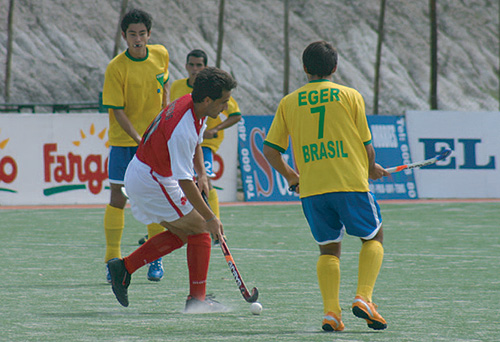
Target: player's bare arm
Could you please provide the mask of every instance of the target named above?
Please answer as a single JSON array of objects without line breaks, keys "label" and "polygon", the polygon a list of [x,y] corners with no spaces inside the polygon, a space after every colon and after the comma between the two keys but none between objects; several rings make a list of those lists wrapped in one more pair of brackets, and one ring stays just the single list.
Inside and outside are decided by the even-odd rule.
[{"label": "player's bare arm", "polygon": [[376,180],[380,178],[385,177],[390,175],[390,173],[386,171],[383,167],[375,162],[375,151],[372,144],[367,144],[369,145],[365,145],[365,147],[367,154],[369,162],[369,178],[373,180]]},{"label": "player's bare arm", "polygon": [[218,132],[218,131],[227,129],[227,128],[231,127],[237,123],[241,120],[241,115],[232,115],[218,125],[204,132],[204,139],[211,139],[215,137]]},{"label": "player's bare arm", "polygon": [[114,116],[121,127],[138,145],[141,141],[141,137],[135,129],[134,127],[126,115],[123,109],[113,109]]},{"label": "player's bare arm", "polygon": [[222,238],[224,234],[222,224],[203,199],[194,181],[190,180],[179,180],[179,185],[190,202],[200,215],[202,216],[206,223],[206,230],[211,234],[213,239],[218,240]]},{"label": "player's bare arm", "polygon": [[[272,167],[287,179],[289,186],[295,185],[299,185],[299,174],[294,170],[286,163],[282,157],[281,153],[277,150],[265,144],[264,143],[263,150],[264,155]],[[299,188],[297,186],[296,191],[299,192]]]},{"label": "player's bare arm", "polygon": [[205,192],[203,193],[208,194],[209,190],[209,183],[204,164],[203,153],[200,145],[198,144],[195,149],[195,152],[193,160],[193,164],[197,177],[197,183],[200,193]]},{"label": "player's bare arm", "polygon": [[170,81],[167,81],[164,85],[163,87],[164,91],[163,92],[162,109],[167,107],[169,105],[170,97]]}]

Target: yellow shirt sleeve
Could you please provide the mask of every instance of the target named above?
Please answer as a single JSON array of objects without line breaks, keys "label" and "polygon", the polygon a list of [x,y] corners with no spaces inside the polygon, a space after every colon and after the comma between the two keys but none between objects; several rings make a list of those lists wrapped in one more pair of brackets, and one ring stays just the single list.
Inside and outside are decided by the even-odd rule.
[{"label": "yellow shirt sleeve", "polygon": [[[218,117],[214,119],[209,117],[206,122],[207,126],[207,130],[215,127],[222,122],[222,115],[226,118],[230,116],[237,115],[241,115],[239,107],[236,101],[233,97],[230,97],[228,104],[228,109],[222,112]],[[202,147],[206,147],[211,148],[213,152],[217,152],[221,144],[224,139],[224,130],[220,130],[218,133],[216,138],[208,139],[204,139],[201,145]]]},{"label": "yellow shirt sleeve", "polygon": [[185,79],[180,79],[173,82],[170,88],[170,101],[172,102],[177,99],[187,94],[191,93],[193,89],[188,83],[188,78],[183,78]]}]

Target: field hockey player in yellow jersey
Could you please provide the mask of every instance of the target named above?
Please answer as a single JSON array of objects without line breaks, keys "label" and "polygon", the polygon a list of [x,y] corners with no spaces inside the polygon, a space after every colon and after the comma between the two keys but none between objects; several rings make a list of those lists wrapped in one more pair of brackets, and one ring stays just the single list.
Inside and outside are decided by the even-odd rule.
[{"label": "field hockey player in yellow jersey", "polygon": [[[106,242],[105,262],[115,258],[121,258],[121,239],[124,227],[124,208],[128,199],[122,191],[125,171],[130,161],[135,154],[142,135],[151,122],[168,103],[169,96],[168,91],[169,87],[168,78],[169,53],[163,45],[147,45],[151,34],[152,19],[149,14],[141,10],[133,9],[124,15],[121,22],[122,37],[126,41],[128,49],[111,60],[106,69],[103,90],[103,105],[109,109],[109,139],[110,149],[108,170],[111,193],[109,205],[105,208],[104,221],[104,227]],[[160,258],[150,264],[148,272],[148,279],[152,281],[159,281],[163,276],[163,268]],[[153,223],[148,226],[148,235],[153,236],[164,231],[163,226]],[[111,282],[108,269],[107,270],[107,281]]]},{"label": "field hockey player in yellow jersey", "polygon": [[[226,119],[222,120],[220,115],[216,118],[208,117],[206,122],[207,126],[203,138],[202,147],[206,171],[209,178],[215,177],[213,170],[213,154],[217,152],[224,138],[224,130],[232,126],[242,119],[239,106],[232,96],[228,103],[228,109],[222,112]],[[186,69],[189,75],[188,78],[177,80],[173,82],[170,91],[170,100],[172,101],[192,92],[194,82],[198,73],[207,67],[207,55],[203,50],[195,49],[190,52],[186,58]],[[209,180],[209,192],[208,201],[211,208],[219,219],[220,218],[218,194],[216,190]]]},{"label": "field hockey player in yellow jersey", "polygon": [[[332,82],[337,66],[337,53],[331,44],[324,41],[311,43],[302,54],[303,68],[310,82],[282,99],[264,143],[264,154],[272,166],[287,179],[289,185],[300,194],[303,210],[314,238],[319,246],[320,254],[317,264],[318,281],[323,300],[324,312],[322,327],[324,331],[341,331],[345,328],[341,318],[341,307],[339,303],[341,242],[345,233],[361,238],[362,245],[359,257],[358,284],[352,308],[354,315],[365,320],[370,328],[380,330],[387,328],[387,323],[377,311],[372,299],[373,290],[383,259],[383,236],[380,209],[369,189],[368,178],[377,179],[390,174],[375,161],[375,152],[371,142],[371,135],[367,122],[363,97],[355,90]],[[294,171],[283,159],[281,154],[288,148],[289,136],[292,142],[294,158],[299,172]]]}]

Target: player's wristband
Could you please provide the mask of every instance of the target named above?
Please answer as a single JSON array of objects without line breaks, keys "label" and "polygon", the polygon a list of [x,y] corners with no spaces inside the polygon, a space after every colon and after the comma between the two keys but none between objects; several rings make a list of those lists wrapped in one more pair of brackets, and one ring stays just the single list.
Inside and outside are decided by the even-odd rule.
[{"label": "player's wristband", "polygon": [[216,217],[215,215],[214,215],[213,217],[205,221],[207,223],[212,221],[217,218]]}]

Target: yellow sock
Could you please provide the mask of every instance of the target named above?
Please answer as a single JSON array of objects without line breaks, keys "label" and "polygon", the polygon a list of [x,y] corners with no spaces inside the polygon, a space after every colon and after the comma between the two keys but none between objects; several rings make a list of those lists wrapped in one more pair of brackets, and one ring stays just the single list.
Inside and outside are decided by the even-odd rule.
[{"label": "yellow sock", "polygon": [[317,273],[319,285],[323,300],[324,309],[324,313],[332,312],[340,316],[341,314],[341,310],[339,302],[340,276],[340,261],[336,256],[330,255],[320,255],[317,264]]},{"label": "yellow sock", "polygon": [[124,210],[107,205],[105,210],[104,219],[104,229],[106,241],[106,245],[105,262],[113,258],[121,258],[121,252],[120,247],[121,243],[121,239],[124,227]]},{"label": "yellow sock", "polygon": [[150,238],[164,231],[166,229],[160,224],[156,223],[152,223],[148,225],[147,226],[148,234],[148,238]]},{"label": "yellow sock", "polygon": [[372,300],[373,289],[381,267],[383,259],[384,251],[382,244],[378,241],[371,240],[363,243],[359,256],[358,283],[356,294],[371,302]]},{"label": "yellow sock", "polygon": [[210,206],[216,217],[220,219],[219,205],[219,201],[217,192],[215,188],[212,188],[209,192],[208,201]]}]

